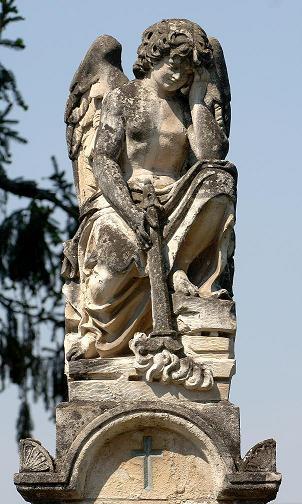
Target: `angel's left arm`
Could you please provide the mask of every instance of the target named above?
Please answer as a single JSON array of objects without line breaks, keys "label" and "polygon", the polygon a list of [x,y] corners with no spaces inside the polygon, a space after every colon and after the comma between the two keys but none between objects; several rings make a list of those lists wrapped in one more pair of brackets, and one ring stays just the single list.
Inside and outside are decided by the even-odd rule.
[{"label": "angel's left arm", "polygon": [[201,71],[196,71],[189,95],[189,101],[191,113],[192,123],[188,130],[188,135],[191,147],[195,155],[198,160],[211,159],[224,159],[228,151],[229,142],[225,132],[220,105],[214,102],[212,105],[213,113],[206,103],[206,93],[209,82],[209,75],[205,69]]}]

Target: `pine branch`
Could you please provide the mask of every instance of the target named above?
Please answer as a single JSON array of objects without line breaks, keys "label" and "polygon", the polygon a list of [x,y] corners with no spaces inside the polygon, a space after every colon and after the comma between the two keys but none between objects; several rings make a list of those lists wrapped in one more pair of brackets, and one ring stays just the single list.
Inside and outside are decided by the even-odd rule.
[{"label": "pine branch", "polygon": [[[12,160],[11,147],[12,141],[27,143],[15,128],[19,121],[10,117],[18,106],[27,111],[27,106],[18,88],[14,73],[0,63],[0,196],[0,206],[3,218],[0,223],[0,317],[0,391],[10,382],[18,385],[21,403],[17,425],[17,437],[29,437],[33,427],[30,412],[29,391],[35,401],[42,397],[46,410],[52,409],[58,399],[62,399],[66,391],[66,380],[64,376],[64,350],[62,341],[64,332],[64,305],[61,293],[61,281],[60,274],[61,252],[58,245],[73,235],[78,213],[72,184],[66,180],[64,171],[60,170],[54,157],[51,158],[53,170],[49,177],[50,188],[41,188],[35,181],[19,178],[11,179],[7,174],[5,168]],[[0,0],[0,46],[9,50],[22,50],[26,46],[21,38],[9,39],[4,32],[9,24],[23,20],[18,11],[15,0]],[[28,207],[12,211],[7,216],[6,205],[9,194],[30,199]],[[55,220],[55,215],[58,208],[65,212],[63,225]],[[50,347],[41,346],[41,336],[45,329]]]},{"label": "pine branch", "polygon": [[14,40],[6,39],[4,39],[0,40],[0,45],[19,50],[25,48],[25,45],[22,39],[20,38],[18,38]]},{"label": "pine branch", "polygon": [[0,172],[0,189],[20,197],[24,197],[29,198],[36,200],[48,201],[52,203],[63,210],[70,216],[74,218],[78,218],[78,212],[75,206],[68,206],[61,202],[51,190],[39,188],[35,182],[30,180],[16,179],[9,179],[4,172]]},{"label": "pine branch", "polygon": [[2,9],[0,15],[0,37],[2,32],[6,26],[10,23],[24,20],[24,17],[23,17],[18,14],[18,10],[16,6],[14,4],[15,0],[1,0]]}]

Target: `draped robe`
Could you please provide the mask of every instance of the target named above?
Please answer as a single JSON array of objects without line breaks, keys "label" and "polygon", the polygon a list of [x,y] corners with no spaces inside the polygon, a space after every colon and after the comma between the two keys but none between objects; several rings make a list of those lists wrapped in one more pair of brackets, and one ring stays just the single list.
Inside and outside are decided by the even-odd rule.
[{"label": "draped robe", "polygon": [[[64,288],[67,304],[72,311],[77,328],[73,325],[73,331],[77,330],[77,338],[88,335],[95,339],[96,355],[111,357],[129,353],[129,341],[138,330],[148,334],[152,329],[151,298],[147,254],[140,249],[136,236],[132,230],[106,199],[104,195],[100,194],[86,205],[80,226],[74,238],[65,244],[65,259],[64,274],[66,281]],[[197,162],[178,180],[155,192],[164,209],[162,218],[163,254],[166,266],[167,278],[175,266],[178,255],[182,254],[186,238],[197,221],[203,226],[203,214],[210,222],[215,221],[215,205],[211,208],[211,203],[221,200],[224,207],[223,216],[216,225],[215,238],[205,250],[200,242],[200,253],[188,259],[191,263],[188,270],[188,275],[193,284],[198,285],[202,294],[204,285],[209,284],[212,291],[226,285],[231,290],[231,264],[234,247],[233,231],[236,195],[236,169],[230,162]],[[142,200],[142,187],[132,184],[129,188],[133,201],[139,205]]]}]

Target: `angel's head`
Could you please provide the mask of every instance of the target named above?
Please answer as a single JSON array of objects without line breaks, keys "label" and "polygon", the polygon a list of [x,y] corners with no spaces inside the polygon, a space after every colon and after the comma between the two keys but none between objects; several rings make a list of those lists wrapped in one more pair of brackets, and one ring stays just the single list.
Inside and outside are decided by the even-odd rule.
[{"label": "angel's head", "polygon": [[136,62],[133,67],[133,71],[136,78],[141,79],[147,76],[152,72],[157,72],[162,81],[163,86],[167,87],[171,91],[185,87],[193,74],[194,68],[202,65],[207,67],[211,66],[213,59],[212,49],[206,34],[199,25],[190,21],[182,19],[168,19],[155,24],[145,30],[142,36],[142,42],[137,51],[138,56]]}]

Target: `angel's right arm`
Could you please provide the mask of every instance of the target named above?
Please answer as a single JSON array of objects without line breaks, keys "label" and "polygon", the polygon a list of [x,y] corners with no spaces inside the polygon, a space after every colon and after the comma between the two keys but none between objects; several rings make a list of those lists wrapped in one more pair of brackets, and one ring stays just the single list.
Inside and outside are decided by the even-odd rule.
[{"label": "angel's right arm", "polygon": [[134,231],[138,234],[143,246],[150,246],[149,237],[144,229],[144,211],[134,204],[130,194],[128,186],[123,176],[121,168],[119,164],[119,160],[125,140],[125,130],[123,109],[121,91],[117,88],[105,96],[102,106],[101,120],[99,125],[94,153],[93,171],[98,185],[104,196],[118,213]]}]

